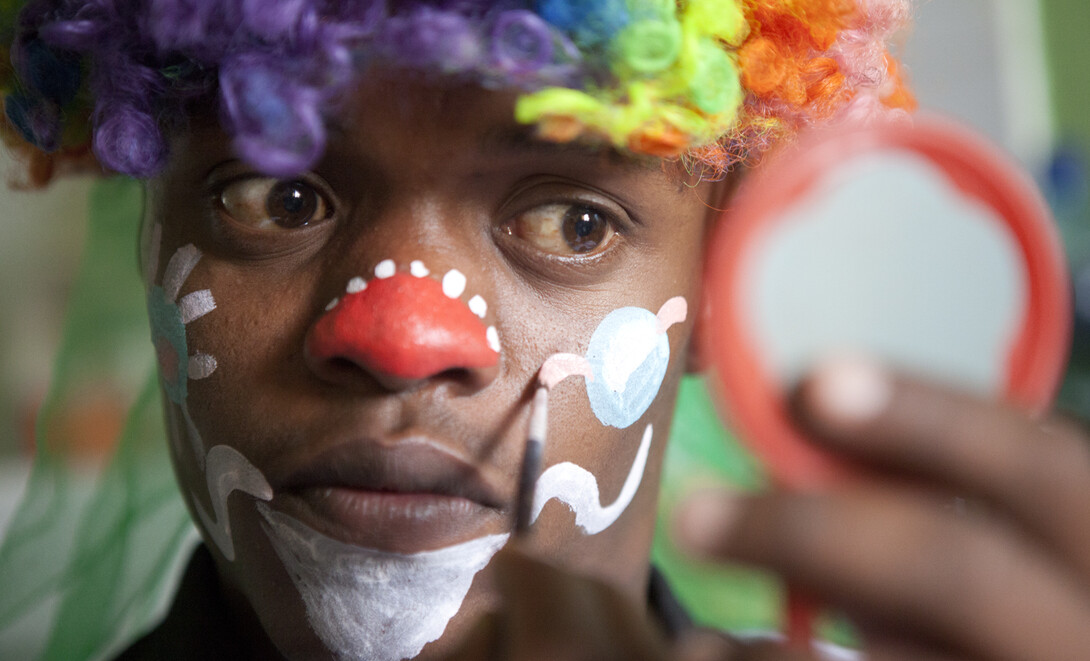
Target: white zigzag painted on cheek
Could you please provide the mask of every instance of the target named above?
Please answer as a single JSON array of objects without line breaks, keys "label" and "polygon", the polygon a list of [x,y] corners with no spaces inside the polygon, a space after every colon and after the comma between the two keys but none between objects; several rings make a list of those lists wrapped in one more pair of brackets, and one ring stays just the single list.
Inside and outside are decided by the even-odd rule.
[{"label": "white zigzag painted on cheek", "polygon": [[531,521],[536,521],[546,503],[553,498],[565,503],[576,515],[575,523],[590,535],[596,534],[612,525],[633,499],[642,480],[654,429],[650,423],[645,430],[637,454],[616,500],[608,506],[601,505],[599,488],[595,476],[584,468],[568,461],[552,466],[541,475],[536,485]]},{"label": "white zigzag painted on cheek", "polygon": [[235,556],[232,539],[227,501],[228,496],[234,491],[240,491],[261,500],[268,501],[273,497],[272,489],[263,474],[235,449],[225,445],[217,445],[210,449],[206,457],[206,480],[215,518],[210,517],[198,499],[194,499],[194,506],[205,530],[227,560],[232,562]]}]

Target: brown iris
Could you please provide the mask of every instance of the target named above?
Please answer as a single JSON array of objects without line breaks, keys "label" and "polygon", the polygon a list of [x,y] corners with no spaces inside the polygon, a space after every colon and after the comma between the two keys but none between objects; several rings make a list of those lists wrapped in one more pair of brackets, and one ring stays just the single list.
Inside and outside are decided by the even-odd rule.
[{"label": "brown iris", "polygon": [[251,228],[263,230],[288,230],[300,228],[329,217],[331,207],[323,195],[304,180],[279,180],[270,178],[252,177],[238,180],[226,186],[220,196],[220,205],[223,212],[235,221]]},{"label": "brown iris", "polygon": [[511,220],[506,227],[508,233],[526,241],[541,251],[558,255],[579,255],[593,253],[603,249],[614,235],[614,231],[606,214],[592,206],[576,204],[548,204],[523,212]]}]

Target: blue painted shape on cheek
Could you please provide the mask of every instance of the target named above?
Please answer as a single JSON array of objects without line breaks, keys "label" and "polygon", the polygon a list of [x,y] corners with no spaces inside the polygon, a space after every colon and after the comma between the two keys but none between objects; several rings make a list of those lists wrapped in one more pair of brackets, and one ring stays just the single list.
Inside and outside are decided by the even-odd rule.
[{"label": "blue painted shape on cheek", "polygon": [[627,307],[613,311],[601,322],[592,337],[586,356],[595,378],[587,383],[587,391],[593,412],[604,425],[625,428],[637,421],[657,397],[669,363],[670,352],[667,334],[657,332],[657,316],[643,308]]},{"label": "blue painted shape on cheek", "polygon": [[158,361],[161,379],[168,397],[177,404],[183,404],[187,396],[188,354],[185,329],[179,307],[167,298],[163,289],[158,286],[152,286],[148,294],[147,303],[152,337]]}]

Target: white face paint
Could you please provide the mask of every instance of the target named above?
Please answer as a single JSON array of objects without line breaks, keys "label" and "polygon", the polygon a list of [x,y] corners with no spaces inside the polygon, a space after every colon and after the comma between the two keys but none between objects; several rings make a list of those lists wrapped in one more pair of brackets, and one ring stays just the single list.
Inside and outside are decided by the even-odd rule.
[{"label": "white face paint", "polygon": [[[376,661],[399,661],[417,656],[425,645],[439,638],[462,604],[476,574],[487,565],[509,538],[509,534],[490,535],[441,549],[410,554],[395,553],[351,545],[322,535],[295,519],[258,502],[257,509],[265,520],[264,529],[302,598],[311,627],[326,647],[339,659],[366,659]],[[536,520],[547,501],[555,498],[565,503],[576,513],[576,523],[588,534],[596,534],[612,525],[632,500],[642,481],[653,433],[649,424],[617,500],[603,508],[597,481],[589,471],[568,461],[551,467],[538,479],[531,520]],[[195,509],[208,536],[230,562],[235,558],[226,498],[236,489],[266,502],[274,495],[264,475],[240,453],[227,445],[216,445],[205,456],[206,480],[215,519],[194,499]]]},{"label": "white face paint", "polygon": [[636,422],[656,398],[667,370],[670,358],[670,349],[666,331],[674,324],[684,321],[687,315],[687,303],[683,297],[670,298],[656,313],[637,307],[618,308],[605,317],[592,334],[585,357],[572,354],[554,354],[543,365],[539,377],[541,383],[550,389],[568,376],[579,374],[585,376],[588,397],[593,411],[602,424],[624,429]]},{"label": "white face paint", "polygon": [[599,486],[593,474],[578,465],[568,462],[557,464],[546,470],[539,478],[536,486],[531,520],[536,521],[546,503],[554,498],[567,504],[576,515],[575,522],[588,534],[596,534],[612,525],[633,499],[642,481],[653,433],[650,423],[645,430],[639,449],[617,499],[608,506],[601,506]]},{"label": "white face paint", "polygon": [[661,334],[657,332],[657,319],[649,316],[631,320],[630,322],[615,329],[613,335],[606,340],[606,359],[602,361],[601,376],[606,386],[615,393],[624,393],[631,376],[658,345]]},{"label": "white face paint", "polygon": [[[666,331],[673,325],[686,320],[688,304],[682,296],[667,300],[655,314],[641,308],[627,307],[613,311],[602,320],[591,338],[586,357],[563,353],[555,354],[546,361],[539,372],[539,382],[549,391],[570,375],[584,375],[592,410],[603,424],[624,428],[636,422],[656,398],[667,369],[670,353]],[[537,480],[531,512],[531,522],[536,521],[546,503],[554,498],[567,504],[576,516],[575,522],[588,534],[596,534],[612,525],[633,499],[642,481],[653,433],[650,423],[646,428],[636,455],[619,495],[608,507],[601,504],[599,487],[595,476],[583,467],[567,462],[551,466]]]},{"label": "white face paint", "polygon": [[[161,227],[156,223],[148,233],[147,242],[142,248],[145,262],[145,280],[148,285],[147,300],[153,340],[159,362],[161,382],[168,399],[176,405],[184,422],[191,452],[198,466],[203,469],[213,514],[208,513],[197,496],[193,495],[192,500],[197,516],[211,541],[229,562],[235,558],[227,502],[229,495],[237,490],[263,500],[272,499],[272,489],[261,472],[236,450],[220,444],[205,453],[201,436],[188,411],[188,380],[206,379],[214,373],[218,365],[214,356],[200,352],[189,354],[186,329],[187,325],[216,310],[215,298],[209,289],[196,290],[180,296],[182,288],[202,257],[201,251],[191,244],[180,247],[167,262],[161,286],[152,285],[158,268],[161,237]],[[175,445],[179,454],[187,449],[184,444]],[[167,414],[174,417],[172,408]]]},{"label": "white face paint", "polygon": [[271,487],[262,473],[235,449],[225,445],[217,445],[210,449],[205,458],[205,469],[207,486],[211,499],[215,519],[209,516],[197,498],[192,499],[200,521],[212,541],[228,561],[233,561],[235,556],[231,534],[230,520],[227,505],[227,499],[231,492],[238,490],[261,500],[270,500],[273,495]]},{"label": "white face paint", "polygon": [[291,517],[258,503],[258,509],[266,521],[264,528],[303,599],[311,627],[337,659],[365,659],[373,661],[399,661],[417,656],[426,644],[440,637],[452,617],[458,612],[475,576],[507,541],[509,534],[490,535],[441,549],[411,554],[402,554],[354,546],[326,537]]},{"label": "white face paint", "polygon": [[[417,656],[425,645],[439,638],[461,607],[476,575],[508,540],[509,534],[491,535],[433,551],[403,554],[355,546],[324,536],[295,519],[258,502],[257,509],[265,520],[263,528],[305,603],[309,623],[321,641],[338,659],[369,659],[377,661],[399,661]],[[596,478],[587,470],[568,461],[551,467],[537,480],[532,519],[536,520],[548,499],[558,498],[576,513],[576,523],[588,534],[596,534],[613,524],[635,496],[643,476],[654,430],[648,425],[618,498],[603,508]],[[267,502],[274,493],[262,473],[235,449],[220,444],[204,455],[197,449],[198,461],[203,464],[214,515],[209,515],[198,499],[194,498],[196,513],[212,542],[230,562],[235,558],[227,502],[229,495],[237,490]],[[656,328],[642,328],[630,338],[630,351],[616,353],[640,364],[662,341],[661,335],[675,319],[658,319]],[[212,298],[203,294],[189,298],[193,312],[205,313],[215,308]],[[449,295],[465,288],[456,275],[445,279]],[[627,377],[638,365],[608,365],[609,369]],[[200,440],[183,399],[180,405],[194,439]],[[198,316],[182,312],[183,318]],[[684,318],[684,300],[679,317]],[[627,335],[622,331],[615,340]]]}]

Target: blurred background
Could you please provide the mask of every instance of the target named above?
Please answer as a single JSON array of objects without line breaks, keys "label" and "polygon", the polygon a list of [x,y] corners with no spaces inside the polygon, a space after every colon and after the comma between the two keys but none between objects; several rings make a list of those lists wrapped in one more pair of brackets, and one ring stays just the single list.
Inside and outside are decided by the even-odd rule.
[{"label": "blurred background", "polygon": [[[1064,239],[1076,293],[1077,320],[1069,370],[1061,394],[1061,406],[1090,416],[1090,221],[1087,164],[1090,153],[1090,39],[1090,6],[1083,0],[917,0],[915,27],[901,47],[910,77],[923,108],[949,114],[975,127],[1005,149],[1035,177],[1053,209]],[[88,180],[55,183],[46,194],[0,190],[0,531],[16,503],[30,464],[35,414],[45,397],[73,282],[81,263],[92,185]],[[108,452],[150,361],[150,346],[140,322],[132,322],[132,333],[111,333],[107,344],[98,348],[104,357],[125,357],[120,366],[96,372],[66,398],[63,424],[79,430],[80,445],[71,451],[92,465]],[[699,382],[685,384],[663,495],[665,511],[681,490],[701,481],[727,479],[743,487],[756,488],[762,483],[761,472],[718,425]],[[777,587],[764,577],[748,572],[693,567],[680,560],[661,536],[654,552],[700,619],[737,628],[766,627],[775,624]],[[93,335],[98,324],[130,324],[142,302],[137,298],[124,301],[100,300],[97,311],[80,322]],[[136,238],[126,225],[102,249],[114,250],[112,264],[100,278],[108,278],[111,270],[136,278]],[[132,189],[96,189],[93,202],[100,211],[131,203]],[[11,167],[4,154],[0,154],[0,170]]]}]

